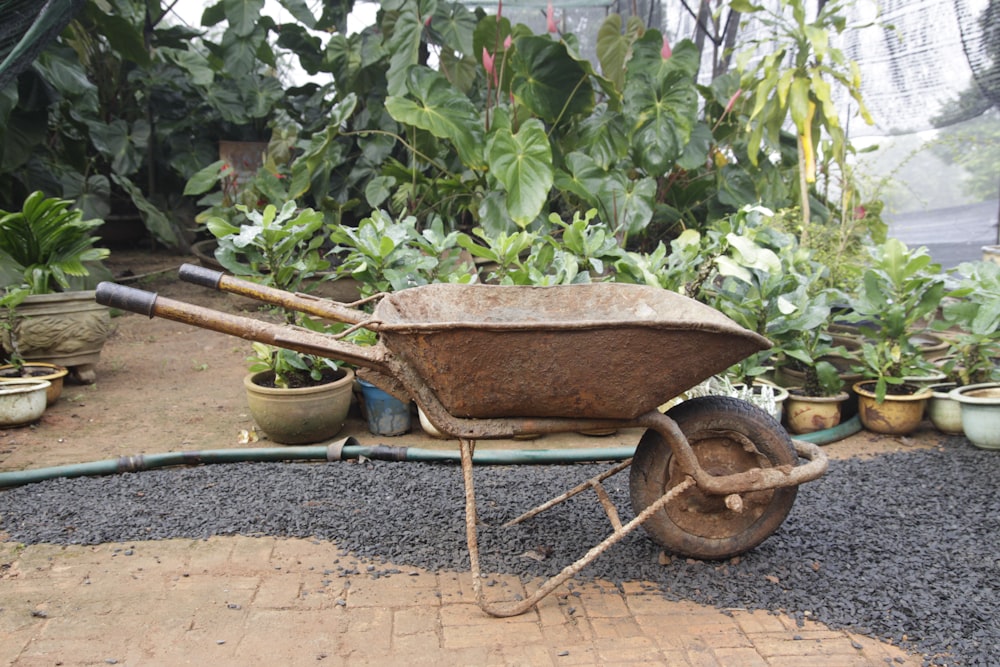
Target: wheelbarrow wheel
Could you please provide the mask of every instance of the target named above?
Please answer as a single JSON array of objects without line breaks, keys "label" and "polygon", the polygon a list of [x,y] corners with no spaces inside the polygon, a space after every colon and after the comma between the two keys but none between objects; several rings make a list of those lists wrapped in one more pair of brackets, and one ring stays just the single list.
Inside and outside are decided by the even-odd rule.
[{"label": "wheelbarrow wheel", "polygon": [[[649,518],[643,525],[652,538],[672,553],[702,559],[724,559],[752,549],[772,534],[787,517],[797,493],[797,486],[740,494],[742,507],[737,511],[728,507],[724,496],[706,494],[693,485],[672,502]],[[786,432],[770,415],[748,403],[731,397],[709,396],[685,401],[668,412],[688,440],[701,466],[710,474],[719,476],[753,469],[796,464],[797,456]],[[630,493],[633,510],[637,515],[686,477],[674,458],[672,448],[657,431],[650,429],[643,436],[636,450],[630,473]]]}]

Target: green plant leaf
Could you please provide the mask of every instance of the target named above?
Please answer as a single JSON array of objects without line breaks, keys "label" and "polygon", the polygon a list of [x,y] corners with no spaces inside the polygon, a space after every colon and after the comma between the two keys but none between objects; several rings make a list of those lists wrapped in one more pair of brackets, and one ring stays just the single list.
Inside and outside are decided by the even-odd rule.
[{"label": "green plant leaf", "polygon": [[299,22],[307,28],[314,28],[316,24],[316,18],[310,10],[305,0],[279,0],[280,4]]},{"label": "green plant leaf", "polygon": [[482,153],[483,135],[478,112],[468,98],[453,87],[447,79],[439,73],[422,66],[415,66],[409,70],[408,90],[413,98],[392,96],[386,99],[385,107],[396,121],[431,132],[435,137],[451,140],[463,162],[473,168],[482,169],[485,165]]},{"label": "green plant leaf", "polygon": [[186,196],[198,195],[203,194],[214,188],[219,181],[222,166],[226,162],[219,160],[198,171],[187,181],[183,193]]},{"label": "green plant leaf", "polygon": [[575,116],[585,116],[593,110],[596,101],[588,72],[580,62],[571,56],[564,43],[553,41],[549,37],[530,36],[518,38],[515,43],[516,49],[510,64],[514,71],[512,88],[516,97],[537,116],[550,123],[556,123]]},{"label": "green plant leaf", "polygon": [[442,50],[460,53],[466,56],[474,56],[473,35],[477,25],[476,15],[470,11],[468,7],[460,3],[439,3],[431,19],[430,28],[448,49]]},{"label": "green plant leaf", "polygon": [[423,22],[417,14],[417,2],[404,2],[398,12],[392,25],[392,31],[386,47],[390,55],[390,64],[387,74],[388,94],[394,96],[402,96],[407,92],[408,70],[419,62],[420,47],[424,28]]},{"label": "green plant leaf", "polygon": [[538,119],[528,119],[515,135],[508,128],[502,128],[492,133],[487,144],[487,156],[491,173],[502,183],[507,192],[507,209],[512,219],[521,227],[525,227],[537,217],[546,201],[554,180],[551,147],[543,125]]},{"label": "green plant leaf", "polygon": [[237,35],[242,37],[251,34],[259,21],[265,4],[264,0],[222,0],[226,18],[232,31]]},{"label": "green plant leaf", "polygon": [[630,77],[626,86],[624,112],[627,118],[633,119],[632,151],[633,159],[651,175],[658,176],[670,170],[683,153],[692,131],[697,110],[698,100],[697,90],[683,69],[663,66],[658,72],[656,77]]}]

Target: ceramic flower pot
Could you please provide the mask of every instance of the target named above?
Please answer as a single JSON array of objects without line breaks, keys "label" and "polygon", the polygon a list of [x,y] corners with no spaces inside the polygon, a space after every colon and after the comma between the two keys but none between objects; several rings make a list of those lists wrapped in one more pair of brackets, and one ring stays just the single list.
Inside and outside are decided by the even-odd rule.
[{"label": "ceramic flower pot", "polygon": [[352,390],[355,377],[352,368],[341,368],[338,378],[326,384],[295,388],[266,387],[259,384],[271,371],[248,374],[244,379],[248,404],[252,415],[258,426],[276,443],[292,445],[314,443],[329,439],[340,431],[346,420],[352,397]]},{"label": "ceramic flower pot", "polygon": [[36,421],[43,415],[47,405],[46,393],[51,384],[50,381],[22,378],[10,380],[0,384],[0,427],[11,427],[27,425]]},{"label": "ceramic flower pot", "polygon": [[956,388],[950,392],[950,396],[960,404],[962,427],[966,436],[975,446],[983,449],[1000,450],[1000,382],[969,385]]},{"label": "ceramic flower pot", "polygon": [[895,385],[897,391],[909,393],[887,394],[883,402],[879,403],[876,399],[874,379],[855,383],[853,388],[858,397],[858,412],[862,424],[867,430],[877,433],[891,435],[906,435],[915,430],[922,420],[926,404],[931,395],[930,387],[919,387],[907,384]]},{"label": "ceramic flower pot", "polygon": [[63,387],[63,382],[68,373],[68,369],[52,364],[41,362],[26,362],[23,366],[23,375],[15,375],[16,370],[13,365],[0,366],[0,383],[21,379],[48,380],[50,384],[47,393],[47,406],[53,405],[61,395]]},{"label": "ceramic flower pot", "polygon": [[449,439],[450,437],[440,431],[432,424],[423,411],[418,405],[418,416],[421,427],[425,433],[431,437],[441,439]]},{"label": "ceramic flower pot", "polygon": [[798,393],[801,389],[789,388],[789,394],[785,404],[785,419],[788,430],[794,434],[803,434],[832,428],[840,424],[843,404],[848,398],[847,392],[841,392],[834,396],[824,397],[808,396]]},{"label": "ceramic flower pot", "polygon": [[783,419],[784,409],[784,403],[788,397],[788,391],[783,387],[767,382],[755,380],[749,393],[746,389],[746,385],[739,383],[732,385],[737,391],[737,397],[747,401],[764,410],[780,423]]},{"label": "ceramic flower pot", "polygon": [[932,394],[927,403],[927,415],[936,428],[943,433],[955,435],[963,435],[961,412],[961,404],[950,395],[951,390],[956,387],[956,383],[939,383],[930,386]]}]

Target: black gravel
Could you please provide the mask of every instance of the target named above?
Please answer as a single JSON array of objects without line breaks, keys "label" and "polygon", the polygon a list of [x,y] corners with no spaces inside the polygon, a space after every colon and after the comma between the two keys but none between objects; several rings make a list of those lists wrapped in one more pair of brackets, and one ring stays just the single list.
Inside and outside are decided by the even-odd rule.
[{"label": "black gravel", "polygon": [[[923,653],[927,664],[993,666],[1000,664],[1000,454],[975,449],[957,437],[936,449],[833,462],[825,478],[802,487],[793,511],[779,531],[753,552],[727,562],[704,562],[675,558],[661,566],[658,547],[640,531],[631,535],[585,570],[580,577],[623,582],[636,579],[657,582],[664,596],[729,608],[770,610],[893,641]],[[458,466],[367,461],[362,463],[232,464],[136,473],[108,477],[53,480],[0,492],[0,529],[20,543],[91,544],[235,534],[332,539],[344,551],[366,559],[437,570],[467,570],[461,475]],[[496,526],[606,467],[602,465],[478,467],[476,473],[483,571],[517,573],[525,577],[553,574],[603,537],[609,523],[590,493],[510,530]],[[627,473],[607,481],[608,492],[627,510]],[[527,555],[549,554],[540,561]]]}]

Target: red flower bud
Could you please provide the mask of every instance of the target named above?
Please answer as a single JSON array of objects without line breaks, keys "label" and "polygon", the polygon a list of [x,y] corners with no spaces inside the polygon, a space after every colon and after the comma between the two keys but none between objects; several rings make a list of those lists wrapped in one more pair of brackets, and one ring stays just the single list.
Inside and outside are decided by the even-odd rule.
[{"label": "red flower bud", "polygon": [[727,103],[725,109],[725,113],[729,113],[742,93],[742,89],[738,89],[731,97]]},{"label": "red flower bud", "polygon": [[663,37],[663,44],[661,50],[661,57],[665,60],[670,58],[672,54],[672,50],[665,34]]},{"label": "red flower bud", "polygon": [[548,32],[554,34],[558,32],[558,28],[556,23],[554,19],[554,9],[551,0],[548,3],[546,11],[546,16],[547,28]]}]

